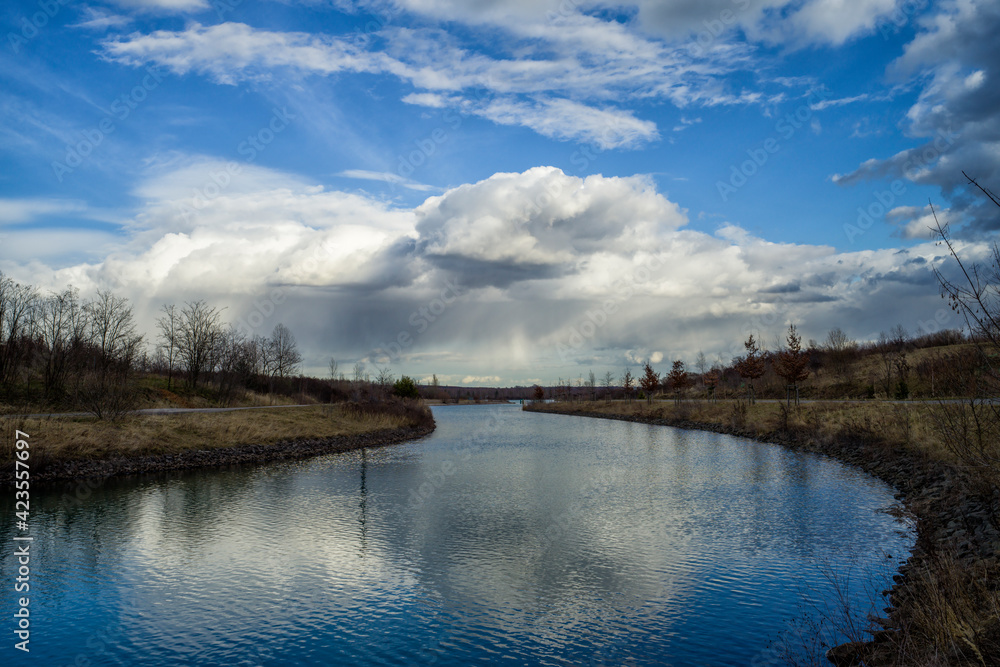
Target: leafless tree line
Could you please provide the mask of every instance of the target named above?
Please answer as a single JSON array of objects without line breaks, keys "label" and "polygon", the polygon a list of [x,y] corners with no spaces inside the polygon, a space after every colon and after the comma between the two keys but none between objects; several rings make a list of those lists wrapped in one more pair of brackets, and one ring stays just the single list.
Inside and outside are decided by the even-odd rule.
[{"label": "leafless tree line", "polygon": [[252,386],[255,380],[264,379],[272,390],[275,379],[291,377],[296,374],[302,359],[293,334],[283,323],[276,325],[270,336],[250,335],[234,325],[225,325],[222,320],[222,311],[200,300],[186,303],[181,309],[172,304],[164,305],[157,321],[158,343],[154,365],[167,375],[169,388],[176,372],[181,371],[192,387],[197,387],[204,377],[214,375],[223,395],[230,395],[239,388]]},{"label": "leafless tree line", "polygon": [[222,311],[201,301],[163,307],[153,354],[149,354],[147,337],[138,330],[134,310],[128,299],[101,289],[93,299],[83,299],[74,287],[44,294],[34,286],[21,284],[0,272],[0,402],[84,408],[102,418],[119,416],[133,408],[137,398],[134,379],[139,372],[159,371],[168,377],[168,389],[180,375],[194,389],[211,377],[225,396],[234,394],[240,387],[295,375],[301,360],[293,334],[282,323],[276,326],[270,337],[249,336],[233,326],[222,323]]}]

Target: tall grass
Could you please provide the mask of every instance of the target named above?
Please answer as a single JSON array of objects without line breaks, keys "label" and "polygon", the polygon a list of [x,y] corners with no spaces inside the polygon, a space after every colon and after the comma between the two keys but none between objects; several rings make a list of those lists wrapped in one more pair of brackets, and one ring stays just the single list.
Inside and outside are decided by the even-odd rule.
[{"label": "tall grass", "polygon": [[130,416],[118,422],[99,421],[93,418],[56,418],[34,419],[0,415],[0,474],[6,474],[13,466],[13,433],[16,428],[31,434],[32,470],[41,470],[48,462],[179,453],[184,451],[212,449],[245,445],[264,445],[288,440],[321,438],[368,433],[381,430],[423,426],[433,422],[430,411],[420,405],[388,402],[377,404],[326,404],[300,408],[284,408],[273,410],[244,410],[231,412]]}]

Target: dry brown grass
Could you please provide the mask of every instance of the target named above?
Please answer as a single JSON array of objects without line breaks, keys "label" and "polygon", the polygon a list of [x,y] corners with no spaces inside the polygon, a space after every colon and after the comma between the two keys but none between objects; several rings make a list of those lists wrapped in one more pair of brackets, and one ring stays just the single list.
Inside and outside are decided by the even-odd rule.
[{"label": "dry brown grass", "polygon": [[4,433],[4,442],[0,444],[4,461],[12,458],[13,440],[9,436],[17,429],[30,434],[32,457],[34,462],[140,456],[229,447],[247,444],[268,444],[296,438],[316,438],[358,434],[412,425],[405,415],[358,411],[344,404],[269,410],[241,410],[232,412],[134,416],[115,423],[99,421],[93,418],[60,418],[30,419],[0,415],[0,433]]},{"label": "dry brown grass", "polygon": [[590,412],[661,419],[678,419],[737,428],[761,435],[792,432],[803,434],[816,439],[832,439],[849,433],[861,438],[877,439],[887,446],[907,446],[932,458],[958,465],[959,461],[943,443],[936,430],[932,414],[939,406],[931,403],[839,402],[835,401],[808,403],[786,409],[784,403],[764,402],[746,406],[744,424],[734,423],[734,412],[739,402],[730,400],[713,402],[703,401],[683,401],[677,405],[672,400],[649,403],[644,401],[622,402],[564,402],[536,405],[535,409],[552,409],[561,411]]}]

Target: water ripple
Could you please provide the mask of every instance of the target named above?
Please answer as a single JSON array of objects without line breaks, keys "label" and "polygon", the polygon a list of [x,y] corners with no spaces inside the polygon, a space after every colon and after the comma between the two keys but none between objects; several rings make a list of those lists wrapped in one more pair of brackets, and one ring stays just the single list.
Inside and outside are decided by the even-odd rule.
[{"label": "water ripple", "polygon": [[[913,535],[877,509],[892,502],[891,488],[829,459],[737,438],[625,423],[522,413],[514,407],[437,408],[438,432],[418,443],[294,462],[107,482],[79,506],[65,506],[56,494],[33,498],[37,587],[33,592],[40,642],[32,657],[44,664],[88,664],[387,665],[748,664],[805,609],[833,604],[837,593],[823,573],[852,573],[847,595],[867,609],[866,585],[877,591],[896,561],[883,557],[882,550],[904,557]],[[9,575],[12,525],[0,525],[4,575]]]}]

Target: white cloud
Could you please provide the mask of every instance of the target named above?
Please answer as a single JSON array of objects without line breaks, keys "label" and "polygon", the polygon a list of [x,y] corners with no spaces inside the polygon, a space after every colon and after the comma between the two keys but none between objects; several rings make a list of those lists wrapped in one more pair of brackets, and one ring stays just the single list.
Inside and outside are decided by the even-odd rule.
[{"label": "white cloud", "polygon": [[397,184],[408,189],[425,192],[436,190],[433,186],[416,182],[391,172],[379,172],[367,170],[352,169],[342,171],[337,175],[354,179],[380,181],[392,184]]},{"label": "white cloud", "polygon": [[120,28],[130,23],[131,19],[127,17],[111,13],[104,10],[87,7],[83,7],[84,20],[72,26],[94,30],[106,30],[110,28]]},{"label": "white cloud", "polygon": [[104,42],[104,52],[110,59],[137,66],[153,62],[180,74],[195,72],[205,75],[220,83],[233,84],[241,79],[259,77],[268,78],[276,68],[291,68],[313,73],[330,74],[342,71],[375,71],[385,66],[379,64],[380,58],[366,54],[358,47],[345,40],[315,36],[304,33],[287,33],[259,30],[241,23],[227,23],[206,27],[194,22],[183,31],[156,31],[147,35],[136,33]]},{"label": "white cloud", "polygon": [[897,0],[814,0],[804,4],[791,18],[788,27],[792,30],[807,35],[810,41],[824,42],[839,47],[851,38],[861,34],[875,32],[877,20],[895,11]]},{"label": "white cloud", "polygon": [[501,125],[521,125],[532,129],[542,135],[558,139],[571,139],[593,144],[603,149],[634,147],[660,138],[655,123],[635,118],[632,112],[611,108],[599,109],[563,99],[546,100],[533,103],[527,103],[501,99],[492,101],[473,112]]},{"label": "white cloud", "polygon": [[813,111],[820,111],[830,107],[843,106],[868,99],[867,93],[855,96],[836,99],[826,99],[810,105],[810,109]]},{"label": "white cloud", "polygon": [[443,108],[454,104],[458,99],[445,96],[435,93],[412,93],[403,97],[401,101],[405,103],[433,108]]},{"label": "white cloud", "polygon": [[210,8],[209,0],[113,0],[114,3],[124,8],[145,12],[160,11],[169,13],[180,12],[192,12],[205,10]]},{"label": "white cloud", "polygon": [[919,239],[928,240],[936,238],[935,228],[940,220],[942,225],[948,219],[951,211],[947,209],[932,210],[929,205],[924,207],[906,206],[896,207],[885,214],[886,222],[897,227],[896,235],[904,239]]},{"label": "white cloud", "polygon": [[[89,229],[60,228],[56,230],[46,228],[9,231],[0,234],[0,263],[14,268],[24,262],[31,264],[42,262],[53,264],[75,263],[100,258],[120,243],[121,236],[106,231]],[[20,278],[26,282],[35,283],[37,278],[28,270]]]},{"label": "white cloud", "polygon": [[686,50],[635,34],[616,22],[575,15],[554,24],[536,24],[534,38],[512,50],[510,57],[496,57],[463,47],[444,29],[386,27],[379,33],[388,45],[385,51],[368,50],[347,37],[261,30],[237,22],[205,27],[195,22],[182,31],[158,31],[109,39],[104,44],[104,57],[133,66],[155,63],[180,75],[194,72],[226,85],[250,79],[272,79],[278,74],[331,76],[340,73],[376,73],[394,76],[419,90],[402,96],[403,102],[435,108],[453,106],[501,124],[518,124],[555,139],[591,141],[604,148],[631,147],[658,139],[657,125],[612,102],[660,98],[681,105],[758,104],[763,96],[752,91],[728,92],[717,77],[724,69],[706,61],[694,62]]},{"label": "white cloud", "polygon": [[891,156],[866,160],[851,173],[838,178],[837,182],[848,185],[871,179],[902,178],[919,184],[938,187],[950,200],[953,218],[972,224],[960,233],[979,235],[1000,228],[995,206],[973,189],[972,196],[954,195],[969,187],[963,171],[989,186],[1000,182],[1000,111],[996,101],[997,82],[1000,77],[1000,43],[995,37],[1000,28],[1000,4],[980,0],[951,0],[933,6],[933,12],[921,17],[910,17],[920,27],[913,40],[905,46],[903,55],[890,66],[888,75],[905,83],[919,81],[920,94],[903,119],[907,131],[919,144]]},{"label": "white cloud", "polygon": [[497,384],[501,382],[502,378],[498,376],[474,376],[468,375],[461,380],[462,384],[489,385]]},{"label": "white cloud", "polygon": [[529,272],[538,271],[545,273],[558,266],[574,267],[577,262],[597,254],[633,254],[659,232],[679,228],[688,221],[680,208],[656,192],[653,183],[645,177],[608,178],[598,175],[582,178],[569,176],[554,167],[538,167],[522,173],[500,173],[478,183],[464,185],[432,198],[416,209],[421,248],[425,255],[439,258],[451,267],[460,259],[477,263],[477,271],[488,273],[487,263],[502,274],[518,266]]},{"label": "white cloud", "polygon": [[[225,165],[189,157],[159,168],[136,190],[146,202],[134,218],[126,240],[68,235],[53,257],[1,257],[4,273],[50,290],[71,283],[86,292],[110,286],[137,303],[148,328],[160,303],[204,297],[236,320],[257,308],[292,327],[308,358],[383,358],[371,352],[406,332],[415,342],[390,364],[399,373],[473,378],[468,383],[499,384],[507,377],[576,376],[581,367],[616,368],[635,359],[692,359],[698,349],[728,358],[749,330],[772,337],[794,321],[807,337],[822,337],[829,328],[851,321],[857,335],[901,323],[917,330],[916,318],[931,319],[940,305],[930,267],[940,251],[928,242],[909,249],[838,253],[830,247],[771,243],[730,224],[711,234],[685,228],[686,213],[659,193],[649,178],[572,177],[551,166],[495,175],[430,198],[414,209],[398,209],[370,197],[334,191],[292,175],[249,166],[225,189],[185,217],[180,208],[190,202],[191,184]],[[104,261],[82,261],[59,254],[69,248],[97,250]],[[256,305],[279,289],[281,305]],[[589,331],[576,346],[572,332]]]},{"label": "white cloud", "polygon": [[0,225],[30,222],[45,215],[78,214],[86,210],[86,204],[80,201],[57,199],[0,199]]}]

